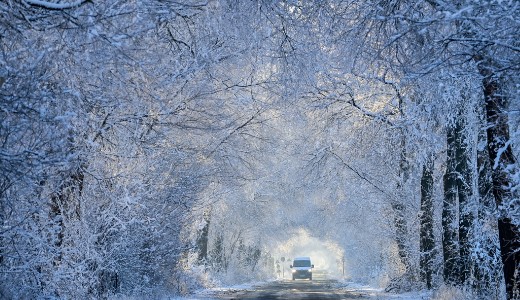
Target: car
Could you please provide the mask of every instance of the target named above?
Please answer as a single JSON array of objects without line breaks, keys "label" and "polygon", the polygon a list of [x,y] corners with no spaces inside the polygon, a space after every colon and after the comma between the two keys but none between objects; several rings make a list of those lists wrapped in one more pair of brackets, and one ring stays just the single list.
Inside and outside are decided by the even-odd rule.
[{"label": "car", "polygon": [[307,279],[312,280],[312,270],[314,266],[311,262],[311,261],[310,257],[298,257],[294,258],[293,263],[290,267],[292,270],[292,280],[299,279]]}]

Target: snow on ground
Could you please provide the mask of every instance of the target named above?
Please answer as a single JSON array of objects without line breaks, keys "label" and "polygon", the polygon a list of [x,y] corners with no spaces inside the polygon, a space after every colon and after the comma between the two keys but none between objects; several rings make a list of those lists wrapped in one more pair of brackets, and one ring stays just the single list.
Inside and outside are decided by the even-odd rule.
[{"label": "snow on ground", "polygon": [[374,299],[381,300],[426,300],[432,298],[432,291],[417,291],[398,294],[385,292],[383,288],[375,288],[370,286],[346,281],[348,282],[339,282],[340,287],[338,288],[348,292],[370,297]]},{"label": "snow on ground", "polygon": [[251,282],[234,285],[228,286],[222,286],[204,289],[199,290],[192,295],[180,297],[172,298],[167,299],[170,300],[193,300],[214,299],[213,297],[216,295],[229,294],[233,294],[238,292],[242,292],[253,291],[257,288],[264,285],[268,284],[273,281],[275,281],[275,279],[268,281]]},{"label": "snow on ground", "polygon": [[[354,282],[343,282],[339,281],[335,288],[342,290],[351,294],[356,294],[368,299],[381,300],[428,300],[432,299],[432,291],[419,291],[397,294],[384,292],[384,289],[371,287],[371,286],[359,284]],[[262,282],[253,282],[242,284],[223,287],[218,287],[201,290],[192,295],[182,297],[170,298],[167,300],[195,300],[214,299],[214,295],[233,294],[240,292],[254,291],[257,288],[268,284],[273,281],[264,281]]]}]

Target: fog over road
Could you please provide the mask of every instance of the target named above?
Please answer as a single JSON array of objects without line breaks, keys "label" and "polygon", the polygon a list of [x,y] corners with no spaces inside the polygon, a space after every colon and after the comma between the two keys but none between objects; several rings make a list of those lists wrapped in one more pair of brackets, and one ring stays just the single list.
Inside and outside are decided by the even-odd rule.
[{"label": "fog over road", "polygon": [[256,286],[246,290],[234,290],[217,292],[213,295],[203,299],[210,300],[224,299],[228,300],[235,299],[371,299],[371,297],[365,293],[351,289],[347,289],[343,286],[337,280],[329,278],[324,274],[318,271],[314,275],[313,281],[305,280],[297,280],[293,281],[289,279],[271,282],[265,285]]}]

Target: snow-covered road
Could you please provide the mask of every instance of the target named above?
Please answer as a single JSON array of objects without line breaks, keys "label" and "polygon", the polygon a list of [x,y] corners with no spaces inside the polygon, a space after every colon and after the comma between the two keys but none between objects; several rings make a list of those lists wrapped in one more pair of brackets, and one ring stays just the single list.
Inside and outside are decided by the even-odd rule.
[{"label": "snow-covered road", "polygon": [[281,280],[257,284],[249,286],[243,286],[228,288],[221,288],[213,290],[208,290],[193,296],[187,299],[220,300],[243,299],[342,299],[393,300],[430,299],[431,295],[427,293],[393,294],[385,293],[381,290],[352,283],[343,282],[340,280],[329,278],[324,275],[317,275],[313,281],[305,280]]}]

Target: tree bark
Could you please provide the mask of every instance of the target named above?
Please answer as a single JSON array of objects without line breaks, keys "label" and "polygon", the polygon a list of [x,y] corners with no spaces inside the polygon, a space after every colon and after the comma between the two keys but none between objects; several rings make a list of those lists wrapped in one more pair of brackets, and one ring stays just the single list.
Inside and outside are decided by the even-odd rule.
[{"label": "tree bark", "polygon": [[204,263],[207,261],[208,253],[208,239],[209,231],[211,216],[211,211],[212,210],[208,209],[204,211],[203,216],[205,224],[201,231],[197,241],[198,253],[198,259],[199,263]]},{"label": "tree bark", "polygon": [[405,207],[401,201],[403,199],[402,195],[404,195],[403,189],[408,178],[408,164],[406,158],[406,143],[404,133],[402,133],[401,144],[401,155],[399,165],[399,180],[397,186],[397,191],[399,194],[399,199],[393,201],[391,206],[394,213],[394,225],[396,232],[396,241],[398,248],[399,257],[405,268],[405,272],[406,276],[410,275],[411,267],[410,260],[408,256],[409,250],[406,243],[409,237],[408,236],[407,224],[405,214]]},{"label": "tree bark", "polygon": [[420,230],[420,255],[421,277],[428,289],[432,289],[432,284],[433,262],[435,241],[433,231],[433,161],[428,161],[423,167],[423,172],[421,180],[421,201]]},{"label": "tree bark", "polygon": [[49,219],[54,221],[57,228],[57,235],[54,244],[57,248],[56,257],[53,263],[56,265],[60,264],[63,256],[63,251],[62,247],[65,236],[65,220],[81,219],[81,212],[80,197],[83,190],[84,180],[84,175],[83,171],[80,167],[71,174],[69,178],[66,178],[58,189],[58,191],[52,194],[49,205],[50,206]]},{"label": "tree bark", "polygon": [[447,160],[446,171],[444,177],[444,198],[442,216],[443,242],[444,282],[448,284],[457,284],[459,279],[459,260],[458,237],[457,214],[456,210],[457,206],[457,186],[455,149],[456,137],[455,130],[452,126],[447,129]]},{"label": "tree bark", "polygon": [[[487,149],[487,141],[485,125],[486,121],[484,105],[484,100],[483,98],[478,112],[481,126],[478,137],[477,161],[478,179],[478,208],[477,219],[474,226],[474,231],[480,233],[483,226],[492,222],[496,222],[495,218],[496,207],[492,190],[491,166]],[[485,248],[480,251],[473,265],[473,287],[475,290],[488,291],[496,290],[498,288],[491,278],[496,278],[499,271],[499,245],[492,234],[488,232],[485,234],[473,235],[474,243],[484,245]]]},{"label": "tree bark", "polygon": [[447,161],[446,172],[444,178],[444,185],[445,199],[443,207],[443,232],[444,270],[444,279],[447,284],[465,284],[468,280],[471,274],[471,268],[472,264],[471,255],[471,243],[470,232],[473,222],[473,207],[471,201],[472,190],[471,185],[471,172],[469,166],[470,157],[468,153],[468,149],[465,132],[465,122],[462,116],[460,112],[454,125],[448,127],[447,132]]},{"label": "tree bark", "polygon": [[508,210],[513,207],[513,200],[515,196],[511,190],[514,183],[509,170],[510,167],[515,168],[517,163],[511,147],[509,143],[510,138],[508,124],[508,116],[506,110],[508,103],[507,99],[500,93],[500,85],[494,73],[481,66],[481,74],[484,75],[483,84],[486,107],[487,125],[487,137],[489,157],[492,168],[492,189],[496,204],[499,209],[498,227],[502,262],[507,295],[507,299],[518,299],[520,287],[518,277],[520,266],[520,254],[518,250],[520,249],[520,237],[518,225],[514,224],[508,215]]},{"label": "tree bark", "polygon": [[398,252],[401,262],[405,268],[405,273],[409,272],[411,268],[408,255],[408,249],[406,245],[406,238],[408,233],[407,228],[404,212],[404,205],[396,201],[392,204],[392,208],[394,213],[394,225],[396,233],[396,241],[398,248]]},{"label": "tree bark", "polygon": [[470,230],[473,224],[473,207],[471,201],[471,172],[469,168],[468,162],[470,158],[468,154],[468,148],[466,140],[464,120],[462,118],[462,114],[460,114],[455,127],[456,142],[455,143],[456,148],[455,152],[456,158],[456,165],[455,169],[457,176],[457,189],[459,212],[458,237],[459,247],[459,284],[466,284],[471,274],[471,249]]}]

